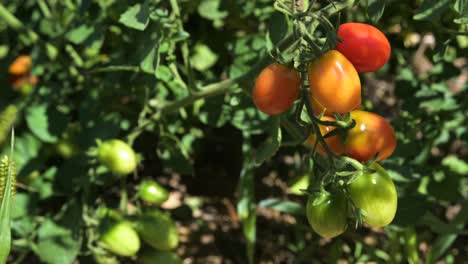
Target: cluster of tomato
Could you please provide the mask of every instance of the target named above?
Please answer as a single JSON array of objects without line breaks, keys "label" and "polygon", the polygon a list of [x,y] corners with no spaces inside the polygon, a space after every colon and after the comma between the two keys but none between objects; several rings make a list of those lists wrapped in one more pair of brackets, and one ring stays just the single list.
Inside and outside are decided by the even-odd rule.
[{"label": "cluster of tomato", "polygon": [[[380,161],[389,157],[396,147],[396,138],[392,126],[382,117],[376,114],[361,110],[361,85],[359,73],[371,72],[379,69],[389,60],[391,47],[385,35],[375,27],[361,23],[344,23],[339,28],[337,34],[341,41],[334,50],[330,50],[308,65],[308,81],[310,89],[310,103],[316,115],[324,121],[336,121],[336,117],[343,117],[346,113],[350,113],[350,118],[355,121],[355,125],[344,133],[324,138],[329,150],[336,155],[345,155],[361,162],[376,161]],[[346,184],[345,188],[334,188],[309,199],[307,206],[307,215],[312,228],[323,237],[334,237],[344,232],[347,228],[348,202],[346,195],[350,196],[353,206],[359,209],[365,222],[372,227],[381,227],[389,224],[393,219],[396,212],[397,196],[395,187],[389,176],[379,164],[371,162],[369,166],[365,167]],[[296,70],[276,63],[268,66],[258,75],[253,92],[253,100],[259,110],[271,116],[287,111],[298,97],[301,86],[301,77]],[[305,145],[314,146],[317,142],[317,134],[311,134]],[[337,128],[332,126],[319,126],[322,136]],[[328,154],[319,143],[316,150],[322,154]]]},{"label": "cluster of tomato", "polygon": [[16,58],[10,65],[8,70],[9,76],[9,82],[12,86],[14,90],[17,90],[24,94],[28,94],[32,90],[33,86],[37,84],[39,80],[37,76],[32,75],[31,71],[32,65],[32,58],[28,55],[21,55]]},{"label": "cluster of tomato", "polygon": [[[159,263],[176,264],[181,264],[182,260],[177,255],[170,251],[177,247],[179,242],[178,234],[175,223],[169,215],[155,208],[152,208],[145,211],[132,220],[125,218],[116,211],[105,209],[100,213],[104,219],[101,223],[100,232],[99,245],[108,251],[116,255],[128,257],[138,255],[138,263],[147,264]],[[138,162],[137,156],[133,149],[125,142],[117,139],[112,139],[98,144],[96,157],[98,161],[116,175],[124,176],[134,172],[137,166]],[[152,206],[158,206],[165,202],[169,197],[168,191],[156,182],[151,180],[146,180],[141,183],[137,194],[139,199]],[[107,263],[108,256],[96,254],[96,260],[100,263]],[[140,251],[142,239],[148,246]]]}]

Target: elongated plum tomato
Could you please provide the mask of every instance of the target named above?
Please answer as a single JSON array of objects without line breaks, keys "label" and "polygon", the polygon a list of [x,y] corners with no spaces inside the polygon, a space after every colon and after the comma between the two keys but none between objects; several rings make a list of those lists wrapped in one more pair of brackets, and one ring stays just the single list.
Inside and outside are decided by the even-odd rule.
[{"label": "elongated plum tomato", "polygon": [[256,80],[253,92],[253,99],[254,103],[259,110],[270,115],[275,115],[286,111],[294,102],[298,96],[301,80],[298,72],[283,65],[274,63],[266,67],[259,75]]},{"label": "elongated plum tomato", "polygon": [[396,137],[392,126],[382,117],[373,113],[360,110],[351,111],[351,119],[354,119],[356,122],[355,126],[349,130],[345,143],[345,153],[349,156],[362,162],[369,161],[379,152],[377,159],[379,161],[386,159],[392,154],[396,147]]},{"label": "elongated plum tomato", "polygon": [[340,113],[350,112],[361,104],[361,86],[359,76],[353,65],[339,52],[335,50],[331,50],[322,55],[319,59],[311,63],[308,68],[308,76],[311,94],[311,97],[315,99],[317,103],[331,113],[335,112]]},{"label": "elongated plum tomato", "polygon": [[357,71],[361,73],[366,72],[372,72],[381,68],[388,60],[390,56],[391,48],[389,41],[381,31],[373,26],[361,23],[347,23],[340,25],[337,36],[342,39],[342,42],[337,44],[336,49],[344,55],[353,64]]},{"label": "elongated plum tomato", "polygon": [[137,233],[133,228],[130,222],[124,221],[114,223],[108,227],[104,233],[100,237],[99,241],[106,249],[115,254],[122,256],[132,256],[136,254],[140,248],[140,240]]},{"label": "elongated plum tomato", "polygon": [[[330,150],[331,151],[336,154],[342,154],[344,151],[344,145],[340,142],[340,138],[336,135],[331,137],[325,138],[325,142]],[[332,126],[327,126],[319,125],[320,131],[322,135],[323,136],[332,131],[336,128]],[[314,146],[316,139],[317,141],[317,137],[313,132],[309,137],[306,142],[306,145],[312,148]],[[319,141],[317,147],[317,151],[321,154],[325,155],[326,153],[324,149],[321,145]],[[335,118],[327,116],[324,116],[320,119],[323,121],[335,121]]]},{"label": "elongated plum tomato", "polygon": [[393,219],[396,213],[397,207],[397,192],[394,184],[387,172],[378,164],[375,163],[369,167],[376,172],[370,173],[363,172],[353,181],[347,187],[350,197],[355,205],[362,210],[364,221],[373,227],[382,227],[388,225]]},{"label": "elongated plum tomato", "polygon": [[160,205],[166,201],[169,197],[169,194],[167,190],[162,186],[156,182],[152,180],[146,180],[141,183],[139,187],[138,195],[140,199],[146,202],[151,204]]},{"label": "elongated plum tomato", "polygon": [[338,191],[334,193],[321,193],[321,195],[317,197],[310,197],[307,202],[306,211],[308,221],[314,231],[321,236],[327,238],[335,237],[345,232],[347,228],[347,205],[345,197],[341,192]]},{"label": "elongated plum tomato", "polygon": [[158,250],[167,251],[178,247],[179,239],[175,223],[170,217],[170,216],[158,210],[154,209],[153,210],[146,212],[138,219],[137,224],[137,230],[141,238],[153,248]]},{"label": "elongated plum tomato", "polygon": [[100,144],[98,148],[98,160],[112,172],[118,175],[124,175],[128,174],[132,172],[136,169],[137,163],[137,159],[136,155],[134,151],[128,144],[121,140],[115,139],[111,139]]}]

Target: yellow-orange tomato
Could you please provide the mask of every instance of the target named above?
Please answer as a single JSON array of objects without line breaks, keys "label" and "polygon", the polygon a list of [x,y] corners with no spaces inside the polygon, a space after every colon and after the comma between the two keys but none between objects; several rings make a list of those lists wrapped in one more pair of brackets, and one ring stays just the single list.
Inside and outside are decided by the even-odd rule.
[{"label": "yellow-orange tomato", "polygon": [[361,104],[361,85],[358,73],[349,60],[339,52],[335,50],[331,50],[322,55],[319,59],[311,63],[308,68],[308,76],[311,94],[314,99],[331,113],[335,112],[340,113],[350,112]]},{"label": "yellow-orange tomato", "polygon": [[351,111],[351,118],[355,120],[356,122],[355,126],[348,131],[348,135],[345,142],[345,154],[353,158],[362,162],[368,161],[374,157],[378,152],[379,154],[376,160],[380,161],[389,157],[393,152],[396,147],[396,137],[392,126],[382,117],[373,113],[360,110]]},{"label": "yellow-orange tomato", "polygon": [[[325,141],[329,149],[335,154],[342,154],[344,151],[344,145],[340,142],[340,138],[336,135],[331,137],[325,138]],[[335,129],[335,127],[331,126],[327,126],[319,125],[320,133],[324,136]],[[315,134],[311,134],[307,140],[306,145],[310,147],[313,147],[317,139],[317,137]],[[321,154],[325,155],[326,153],[322,146],[321,146],[319,142],[317,146],[317,151]],[[320,120],[327,121],[335,121],[335,118],[327,116],[323,116]]]},{"label": "yellow-orange tomato", "polygon": [[257,108],[264,113],[271,115],[279,114],[287,110],[294,102],[298,96],[301,80],[298,72],[283,65],[274,63],[266,67],[259,75],[256,80],[253,92],[253,100]]},{"label": "yellow-orange tomato", "polygon": [[21,55],[15,59],[10,65],[8,70],[9,74],[14,75],[22,75],[27,74],[30,72],[32,64],[32,60],[30,56],[26,55]]}]

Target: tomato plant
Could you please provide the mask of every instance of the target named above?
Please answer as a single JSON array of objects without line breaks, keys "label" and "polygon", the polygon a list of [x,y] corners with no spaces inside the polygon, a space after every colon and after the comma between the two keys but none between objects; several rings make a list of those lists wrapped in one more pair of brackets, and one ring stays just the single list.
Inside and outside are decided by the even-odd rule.
[{"label": "tomato plant", "polygon": [[132,226],[131,222],[124,221],[120,221],[111,224],[107,227],[105,227],[105,231],[101,234],[99,241],[102,246],[106,249],[115,254],[122,256],[132,256],[136,254],[140,248],[140,241],[139,237],[137,233]]},{"label": "tomato plant", "polygon": [[133,149],[126,143],[120,140],[116,139],[112,139],[101,143],[98,147],[98,152],[97,156],[98,160],[112,172],[119,175],[124,175],[128,174],[132,172],[136,169],[137,165],[137,157]]},{"label": "tomato plant", "polygon": [[[311,63],[308,68],[308,79],[310,87],[311,96],[321,105],[330,112],[345,113],[357,108],[361,103],[361,85],[358,73],[352,64],[339,51],[331,50],[322,55],[321,57]],[[329,88],[333,86],[333,90]]]},{"label": "tomato plant", "polygon": [[376,71],[379,69],[389,60],[391,49],[389,41],[381,31],[373,26],[368,24],[351,22],[352,23],[345,23],[339,26],[337,34],[343,41],[337,44],[336,49],[344,55],[354,66],[359,73]]},{"label": "tomato plant", "polygon": [[397,194],[395,186],[389,175],[378,163],[375,163],[369,167],[370,170],[374,170],[376,172],[363,172],[356,176],[356,179],[351,182],[348,186],[348,191],[355,206],[362,210],[364,221],[372,227],[382,227],[391,223],[395,216],[397,208]]},{"label": "tomato plant", "polygon": [[266,114],[273,115],[279,114],[289,109],[298,96],[301,82],[299,74],[293,69],[291,69],[283,65],[275,63],[276,64],[271,64],[261,71],[256,80],[253,92],[253,100],[257,108]]},{"label": "tomato plant", "polygon": [[351,129],[348,132],[345,143],[345,153],[350,156],[360,161],[368,161],[378,154],[377,159],[379,161],[388,158],[394,151],[397,143],[394,131],[391,125],[382,117],[376,114],[361,110],[351,111],[351,118],[355,120],[356,122],[355,126]]},{"label": "tomato plant", "polygon": [[347,209],[346,200],[344,194],[339,191],[331,193],[322,193],[316,197],[309,197],[306,208],[307,218],[313,230],[322,237],[329,238],[335,237],[345,232],[347,228]]}]

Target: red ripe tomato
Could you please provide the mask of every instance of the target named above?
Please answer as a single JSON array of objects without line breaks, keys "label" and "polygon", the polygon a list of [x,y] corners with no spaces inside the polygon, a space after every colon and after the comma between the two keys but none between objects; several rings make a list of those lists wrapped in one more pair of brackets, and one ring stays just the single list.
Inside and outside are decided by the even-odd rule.
[{"label": "red ripe tomato", "polygon": [[344,55],[354,66],[359,73],[376,71],[382,67],[388,60],[390,56],[391,48],[388,40],[380,30],[371,25],[360,23],[347,23],[340,25],[337,36],[342,39],[342,43],[337,44],[336,49]]},{"label": "red ripe tomato", "polygon": [[[340,138],[336,135],[331,137],[325,138],[325,141],[329,149],[335,154],[342,154],[344,151],[344,145],[340,142]],[[319,125],[320,131],[322,135],[323,136],[332,131],[336,128],[332,126],[325,126]],[[315,134],[311,134],[307,140],[306,143],[309,147],[313,147],[317,138]],[[318,142],[317,150],[319,153],[325,155],[326,153],[322,146]],[[327,116],[323,116],[320,120],[327,121],[335,121],[335,118]]]},{"label": "red ripe tomato", "polygon": [[335,50],[331,50],[322,55],[319,59],[311,63],[308,68],[308,76],[311,94],[311,95],[317,102],[321,106],[331,113],[335,112],[340,113],[345,113],[353,110],[361,104],[361,86],[359,76],[353,65],[339,52]]},{"label": "red ripe tomato", "polygon": [[266,114],[273,115],[279,114],[286,111],[291,106],[298,96],[301,80],[298,72],[283,65],[274,63],[266,67],[259,75],[256,80],[253,92],[253,100],[257,108]]},{"label": "red ripe tomato", "polygon": [[351,118],[356,121],[356,125],[348,131],[348,135],[345,142],[345,154],[351,157],[362,162],[368,161],[374,157],[378,152],[379,154],[376,160],[380,161],[389,157],[393,152],[396,147],[396,137],[392,126],[382,117],[373,113],[360,110],[351,111]]}]

